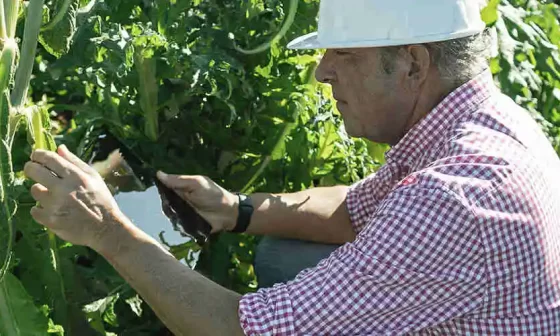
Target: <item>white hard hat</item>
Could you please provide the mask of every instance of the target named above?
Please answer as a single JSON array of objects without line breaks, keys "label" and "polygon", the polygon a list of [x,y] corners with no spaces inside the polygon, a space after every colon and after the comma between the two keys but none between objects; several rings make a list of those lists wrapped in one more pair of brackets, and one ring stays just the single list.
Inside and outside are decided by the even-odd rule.
[{"label": "white hard hat", "polygon": [[433,42],[454,39],[469,36],[482,32],[486,26],[480,15],[481,6],[483,1],[479,0],[320,0],[318,31],[295,39],[288,44],[288,48],[295,49],[378,47]]}]

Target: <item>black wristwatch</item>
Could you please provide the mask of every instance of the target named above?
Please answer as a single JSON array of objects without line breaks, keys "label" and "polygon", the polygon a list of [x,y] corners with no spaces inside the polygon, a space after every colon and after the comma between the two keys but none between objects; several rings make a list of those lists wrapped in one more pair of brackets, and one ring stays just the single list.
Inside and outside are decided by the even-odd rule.
[{"label": "black wristwatch", "polygon": [[240,193],[236,193],[239,198],[238,215],[237,222],[235,228],[230,232],[238,233],[242,233],[246,231],[250,223],[251,217],[254,209],[252,203],[251,198],[244,194]]}]

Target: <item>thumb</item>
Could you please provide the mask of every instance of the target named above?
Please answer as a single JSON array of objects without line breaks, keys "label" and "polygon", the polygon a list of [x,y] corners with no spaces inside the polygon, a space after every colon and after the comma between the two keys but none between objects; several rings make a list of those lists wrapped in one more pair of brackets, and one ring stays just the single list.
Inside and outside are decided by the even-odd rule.
[{"label": "thumb", "polygon": [[64,145],[60,145],[57,150],[57,153],[62,157],[82,170],[87,173],[90,173],[92,169],[88,164],[83,161],[78,157],[69,151],[67,147]]},{"label": "thumb", "polygon": [[157,174],[158,179],[169,188],[186,191],[186,192],[190,193],[200,188],[201,184],[200,177],[196,176],[180,175],[175,175],[167,174],[161,171],[158,171]]}]

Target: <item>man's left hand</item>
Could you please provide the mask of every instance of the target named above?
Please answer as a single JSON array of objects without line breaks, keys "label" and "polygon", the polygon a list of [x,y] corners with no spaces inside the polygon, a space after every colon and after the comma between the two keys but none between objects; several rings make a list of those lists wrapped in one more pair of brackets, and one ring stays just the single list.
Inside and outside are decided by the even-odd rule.
[{"label": "man's left hand", "polygon": [[37,150],[32,153],[30,161],[25,164],[24,171],[26,176],[37,182],[31,189],[31,196],[40,203],[31,210],[32,217],[39,223],[50,229],[61,238],[74,244],[87,246],[99,251],[106,243],[106,238],[112,236],[115,231],[124,221],[119,220],[124,217],[112,195],[102,178],[94,169],[74,155],[64,146],[60,146],[56,153],[43,150]]}]

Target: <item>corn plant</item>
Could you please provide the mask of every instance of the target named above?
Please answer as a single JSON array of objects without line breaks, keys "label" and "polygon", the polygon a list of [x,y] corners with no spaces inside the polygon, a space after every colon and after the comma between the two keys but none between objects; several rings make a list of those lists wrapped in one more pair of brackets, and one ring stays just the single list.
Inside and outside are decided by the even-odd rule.
[{"label": "corn plant", "polygon": [[[16,262],[12,259],[16,227],[28,208],[18,209],[21,204],[18,200],[22,193],[24,178],[20,173],[16,177],[12,161],[13,143],[21,125],[27,130],[29,143],[33,149],[41,149],[54,150],[56,145],[50,133],[50,121],[46,106],[26,101],[27,93],[34,64],[38,40],[42,30],[47,32],[67,17],[71,1],[66,1],[60,5],[61,10],[48,25],[43,25],[44,7],[44,0],[30,0],[25,9],[25,23],[21,49],[16,40],[16,27],[23,2],[16,0],[0,1],[0,36],[2,44],[2,50],[0,58],[0,226],[0,328],[0,334],[8,336],[17,335],[38,335],[47,332],[49,321],[46,314],[37,308],[34,301],[17,278],[10,271]],[[58,249],[57,239],[53,233],[46,232],[49,254],[48,265],[56,275],[47,285],[49,291],[55,294],[51,296],[62,298],[53,302],[58,320],[64,324],[67,308],[64,302],[65,294]]]}]

